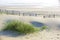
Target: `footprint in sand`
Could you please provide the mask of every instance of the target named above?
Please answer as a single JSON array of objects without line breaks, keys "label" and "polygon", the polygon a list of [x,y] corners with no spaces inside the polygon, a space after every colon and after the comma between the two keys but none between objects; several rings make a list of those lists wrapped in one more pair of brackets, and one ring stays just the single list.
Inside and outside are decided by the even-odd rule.
[{"label": "footprint in sand", "polygon": [[60,34],[57,34],[57,36],[60,36]]},{"label": "footprint in sand", "polygon": [[60,39],[60,34],[57,34],[57,37],[55,38]]},{"label": "footprint in sand", "polygon": [[58,39],[59,39],[59,37],[55,37]]}]

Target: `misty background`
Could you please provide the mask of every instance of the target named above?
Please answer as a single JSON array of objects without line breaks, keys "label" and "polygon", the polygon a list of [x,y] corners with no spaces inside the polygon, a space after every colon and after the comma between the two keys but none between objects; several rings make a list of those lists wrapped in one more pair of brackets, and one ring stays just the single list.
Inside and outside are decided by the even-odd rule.
[{"label": "misty background", "polygon": [[21,6],[25,5],[25,6],[29,5],[28,8],[29,6],[40,7],[54,7],[59,6],[60,2],[59,4],[59,0],[0,0],[0,6],[13,6],[18,5],[16,6]]}]

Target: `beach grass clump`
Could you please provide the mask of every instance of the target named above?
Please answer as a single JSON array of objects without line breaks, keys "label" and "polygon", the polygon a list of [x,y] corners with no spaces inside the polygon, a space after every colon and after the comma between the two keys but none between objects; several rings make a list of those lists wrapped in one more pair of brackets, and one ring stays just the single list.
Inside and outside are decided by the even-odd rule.
[{"label": "beach grass clump", "polygon": [[45,26],[43,26],[39,29],[44,30],[48,28],[49,27]]},{"label": "beach grass clump", "polygon": [[7,22],[5,24],[5,28],[3,29],[4,31],[9,30],[14,31],[25,34],[36,32],[41,30],[39,29],[41,28],[37,28],[29,24],[16,20],[11,20],[13,21]]},{"label": "beach grass clump", "polygon": [[2,14],[6,14],[1,12],[0,11],[0,15]]}]

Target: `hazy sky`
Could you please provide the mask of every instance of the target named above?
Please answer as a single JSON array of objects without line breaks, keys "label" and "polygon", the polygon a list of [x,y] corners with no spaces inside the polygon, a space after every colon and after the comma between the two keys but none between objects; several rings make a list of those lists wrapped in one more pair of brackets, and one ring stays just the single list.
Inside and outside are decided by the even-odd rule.
[{"label": "hazy sky", "polygon": [[45,6],[58,6],[59,4],[58,0],[0,0],[0,5],[32,5]]}]

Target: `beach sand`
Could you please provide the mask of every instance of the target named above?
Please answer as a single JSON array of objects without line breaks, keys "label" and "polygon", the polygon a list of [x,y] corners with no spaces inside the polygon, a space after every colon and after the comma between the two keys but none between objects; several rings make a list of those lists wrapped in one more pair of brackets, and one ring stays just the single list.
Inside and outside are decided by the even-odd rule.
[{"label": "beach sand", "polygon": [[1,35],[2,33],[0,31],[0,40],[60,40],[60,18],[59,17],[53,18],[44,18],[41,16],[35,16],[37,17],[33,16],[23,16],[13,15],[9,15],[4,14],[0,15],[0,30],[5,27],[2,26],[4,26],[4,22],[6,22],[6,20],[15,19],[23,21],[29,23],[31,21],[35,21],[43,23],[49,27],[49,29],[47,30],[41,31],[36,33],[24,35],[21,35],[14,37],[13,36]]}]

